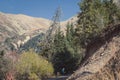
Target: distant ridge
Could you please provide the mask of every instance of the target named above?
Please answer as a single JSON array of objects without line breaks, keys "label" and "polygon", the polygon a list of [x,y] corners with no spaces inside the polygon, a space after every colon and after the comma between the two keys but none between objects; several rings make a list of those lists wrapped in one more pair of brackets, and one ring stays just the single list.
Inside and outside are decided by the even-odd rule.
[{"label": "distant ridge", "polygon": [[[0,12],[0,44],[3,44],[1,45],[0,46],[1,49],[4,45],[5,46],[6,41],[10,43],[11,43],[10,41],[12,41],[12,45],[13,43],[14,45],[15,46],[20,46],[20,44],[22,44],[26,42],[30,39],[35,36],[37,36],[42,33],[45,33],[48,29],[51,24],[51,20],[46,19],[42,18],[33,17],[21,14],[11,14]],[[66,21],[64,21],[59,24],[61,24],[61,28],[64,32],[66,28],[65,27],[69,21],[69,23],[76,23],[77,17],[78,16],[75,16],[71,18]]]}]

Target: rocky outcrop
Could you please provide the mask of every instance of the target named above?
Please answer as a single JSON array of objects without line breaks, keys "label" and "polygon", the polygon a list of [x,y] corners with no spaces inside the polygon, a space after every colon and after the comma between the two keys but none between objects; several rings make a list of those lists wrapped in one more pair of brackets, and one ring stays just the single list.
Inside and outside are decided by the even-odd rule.
[{"label": "rocky outcrop", "polygon": [[120,9],[120,0],[113,0],[113,1]]},{"label": "rocky outcrop", "polygon": [[85,57],[85,60],[81,65],[79,69],[66,80],[120,80],[120,24],[117,25],[114,25],[110,26],[103,32],[104,34],[100,36],[101,37],[94,39],[97,41],[93,41],[90,45],[88,45],[87,53],[85,54],[89,54]]}]

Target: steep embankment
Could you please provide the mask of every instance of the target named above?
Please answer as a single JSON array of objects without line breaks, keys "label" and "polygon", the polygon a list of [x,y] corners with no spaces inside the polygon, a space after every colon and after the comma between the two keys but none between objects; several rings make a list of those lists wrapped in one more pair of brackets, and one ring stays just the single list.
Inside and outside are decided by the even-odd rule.
[{"label": "steep embankment", "polygon": [[85,60],[78,70],[66,80],[120,80],[120,24],[117,25],[111,26],[109,26],[103,33],[105,34],[103,34],[99,37],[93,40],[93,42],[89,45],[88,46],[87,53],[85,54],[89,54],[85,57]]}]

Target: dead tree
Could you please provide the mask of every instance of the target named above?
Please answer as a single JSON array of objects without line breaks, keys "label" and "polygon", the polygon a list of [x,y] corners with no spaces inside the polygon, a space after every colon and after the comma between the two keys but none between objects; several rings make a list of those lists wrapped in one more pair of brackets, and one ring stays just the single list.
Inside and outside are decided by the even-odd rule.
[{"label": "dead tree", "polygon": [[[42,50],[47,49],[51,49],[52,48],[51,43],[52,45],[54,41],[54,37],[57,30],[60,29],[60,22],[61,12],[61,8],[58,8],[55,13],[55,14],[52,19],[50,25],[49,29],[47,30],[43,39],[41,42],[42,45],[43,43],[42,48]],[[49,53],[48,56],[49,57],[52,55]]]},{"label": "dead tree", "polygon": [[55,14],[52,19],[51,22],[51,24],[49,28],[46,32],[44,40],[48,43],[50,43],[53,39],[54,35],[56,31],[56,29],[57,31],[59,27],[60,29],[60,22],[61,10],[62,9],[58,8],[55,13]]}]

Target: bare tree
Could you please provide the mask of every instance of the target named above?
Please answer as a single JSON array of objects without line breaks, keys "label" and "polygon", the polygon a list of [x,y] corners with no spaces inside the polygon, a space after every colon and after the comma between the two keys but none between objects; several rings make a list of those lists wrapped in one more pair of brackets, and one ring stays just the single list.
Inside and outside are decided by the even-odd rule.
[{"label": "bare tree", "polygon": [[[61,8],[60,7],[58,8],[57,9],[51,21],[49,29],[47,30],[43,39],[41,42],[42,45],[43,43],[42,48],[42,50],[47,49],[51,49],[52,47],[52,45],[54,41],[54,37],[57,30],[60,29],[60,22],[61,12]],[[48,57],[52,57],[51,56],[50,52],[48,55],[47,53]],[[52,52],[51,51],[51,53],[52,53]]]}]

